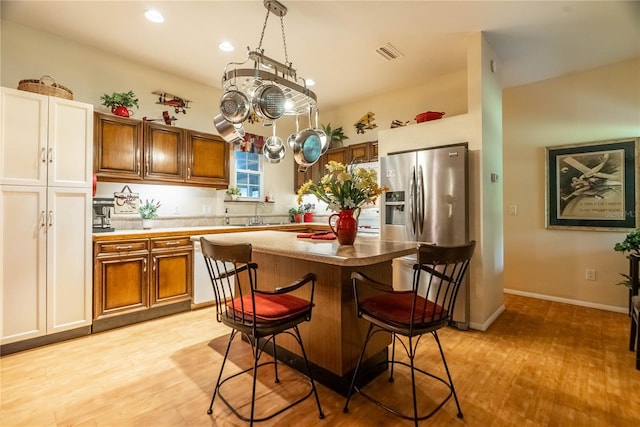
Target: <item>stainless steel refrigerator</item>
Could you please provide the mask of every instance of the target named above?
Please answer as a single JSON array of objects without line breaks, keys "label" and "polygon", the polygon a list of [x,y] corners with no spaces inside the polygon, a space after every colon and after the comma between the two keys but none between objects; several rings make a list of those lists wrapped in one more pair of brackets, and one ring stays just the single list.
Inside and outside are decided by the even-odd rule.
[{"label": "stainless steel refrigerator", "polygon": [[[381,212],[381,238],[388,240],[400,240],[433,243],[445,246],[463,244],[469,241],[468,188],[469,171],[468,148],[467,143],[456,144],[413,151],[391,153],[381,159],[380,174],[381,185],[388,188],[382,201]],[[393,288],[400,289],[412,288],[412,267],[416,257],[406,257],[393,260]],[[467,330],[469,323],[469,280],[467,275],[466,282],[459,292],[453,319],[458,328]]]}]

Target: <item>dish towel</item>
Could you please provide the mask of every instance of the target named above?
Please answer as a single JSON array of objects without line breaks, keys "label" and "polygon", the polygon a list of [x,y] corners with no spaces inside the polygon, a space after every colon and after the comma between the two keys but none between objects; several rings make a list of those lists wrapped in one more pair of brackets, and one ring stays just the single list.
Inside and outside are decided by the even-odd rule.
[{"label": "dish towel", "polygon": [[301,233],[297,234],[298,239],[299,238],[309,238],[319,240],[335,240],[336,238],[335,234],[331,232],[325,231],[327,232],[319,232]]}]

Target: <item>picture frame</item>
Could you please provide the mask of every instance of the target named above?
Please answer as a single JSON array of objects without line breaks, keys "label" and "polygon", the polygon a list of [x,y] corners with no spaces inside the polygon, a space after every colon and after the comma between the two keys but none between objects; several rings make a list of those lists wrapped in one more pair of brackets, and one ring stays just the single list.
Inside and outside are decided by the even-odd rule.
[{"label": "picture frame", "polygon": [[632,231],[638,227],[640,191],[638,172],[640,168],[639,154],[640,138],[621,139],[559,146],[545,147],[546,221],[546,229],[575,229],[605,231]]}]

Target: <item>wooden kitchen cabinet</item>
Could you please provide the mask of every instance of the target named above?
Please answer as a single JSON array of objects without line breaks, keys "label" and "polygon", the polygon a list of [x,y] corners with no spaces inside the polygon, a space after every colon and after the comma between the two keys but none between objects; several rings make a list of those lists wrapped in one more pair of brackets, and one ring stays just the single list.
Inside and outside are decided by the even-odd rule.
[{"label": "wooden kitchen cabinet", "polygon": [[219,137],[206,133],[150,122],[146,122],[96,112],[95,116],[94,155],[94,169],[99,181],[104,181],[158,183],[205,186],[216,188],[227,188],[229,181],[229,146]]},{"label": "wooden kitchen cabinet", "polygon": [[157,238],[151,239],[151,262],[150,293],[150,307],[159,305],[182,301],[191,301],[193,276],[193,248],[189,236],[179,238]]},{"label": "wooden kitchen cabinet", "polygon": [[226,188],[229,183],[229,145],[220,137],[196,131],[188,130],[186,133],[186,160],[187,170],[186,183],[199,184],[221,188]]},{"label": "wooden kitchen cabinet", "polygon": [[378,160],[378,141],[370,141],[363,143],[346,146],[347,152],[347,158],[349,163],[358,163],[373,162]]},{"label": "wooden kitchen cabinet", "polygon": [[130,119],[108,114],[95,113],[94,126],[94,171],[98,176],[100,180],[123,181],[139,181],[143,179],[143,171],[142,167],[143,153],[142,121]]},{"label": "wooden kitchen cabinet", "polygon": [[149,305],[148,290],[148,273],[149,239],[135,239],[100,243],[96,243],[94,249],[94,276],[93,280],[94,296],[94,311],[93,316],[96,320],[108,316],[147,309]]},{"label": "wooden kitchen cabinet", "polygon": [[191,301],[193,274],[193,250],[189,237],[128,239],[94,242],[94,310],[93,331],[97,332],[190,309]]},{"label": "wooden kitchen cabinet", "polygon": [[2,317],[1,353],[5,354],[89,333],[91,324],[91,173],[93,122],[93,105],[6,88],[1,89],[0,157],[0,310]]},{"label": "wooden kitchen cabinet", "polygon": [[144,153],[145,159],[143,176],[145,180],[172,182],[184,183],[186,174],[184,130],[176,127],[149,122],[145,122],[143,126],[144,146]]}]

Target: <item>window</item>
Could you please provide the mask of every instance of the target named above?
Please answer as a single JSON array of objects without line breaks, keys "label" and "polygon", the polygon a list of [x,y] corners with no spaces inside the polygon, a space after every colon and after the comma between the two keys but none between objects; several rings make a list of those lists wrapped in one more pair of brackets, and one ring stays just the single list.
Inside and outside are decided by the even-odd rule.
[{"label": "window", "polygon": [[261,158],[262,156],[256,153],[236,151],[235,156],[236,182],[236,186],[240,188],[242,197],[261,199],[262,189],[262,165]]}]

